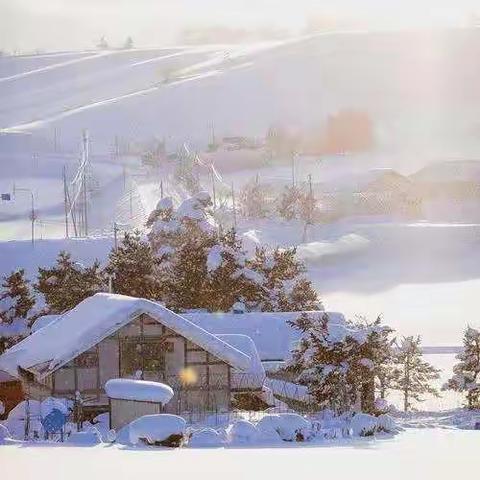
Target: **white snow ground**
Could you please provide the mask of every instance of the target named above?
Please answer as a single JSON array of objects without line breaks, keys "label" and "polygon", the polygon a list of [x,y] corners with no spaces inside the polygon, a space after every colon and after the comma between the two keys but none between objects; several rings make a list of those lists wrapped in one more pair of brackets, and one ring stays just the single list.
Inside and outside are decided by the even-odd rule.
[{"label": "white snow ground", "polygon": [[158,448],[135,449],[117,446],[103,445],[92,447],[82,447],[55,445],[10,445],[0,447],[0,464],[2,468],[2,478],[10,480],[78,480],[87,478],[91,480],[146,478],[162,477],[167,478],[210,480],[222,479],[243,480],[274,478],[279,480],[297,478],[328,478],[370,480],[402,480],[451,479],[460,476],[473,479],[478,470],[478,432],[472,431],[429,429],[410,429],[393,438],[387,439],[360,439],[311,445],[293,444],[272,448],[237,448],[181,449],[173,450]]}]

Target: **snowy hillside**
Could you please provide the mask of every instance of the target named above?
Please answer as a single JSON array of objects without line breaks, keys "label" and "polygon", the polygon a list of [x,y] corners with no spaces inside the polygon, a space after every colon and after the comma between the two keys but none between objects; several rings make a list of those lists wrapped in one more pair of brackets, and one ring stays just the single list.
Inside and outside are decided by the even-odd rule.
[{"label": "snowy hillside", "polygon": [[[425,153],[465,154],[477,145],[479,137],[472,128],[476,113],[475,106],[480,94],[478,83],[478,63],[473,61],[480,51],[480,33],[478,29],[462,31],[324,34],[288,42],[257,45],[248,48],[223,46],[218,47],[97,52],[67,55],[9,58],[0,59],[1,104],[0,125],[4,132],[32,132],[35,137],[52,141],[53,129],[57,129],[60,143],[66,148],[75,142],[82,128],[89,127],[96,151],[108,151],[115,135],[128,139],[146,139],[156,135],[176,143],[187,139],[204,146],[210,134],[209,125],[214,122],[220,134],[263,134],[275,121],[300,129],[318,129],[327,116],[342,109],[363,109],[372,116],[376,132],[377,148],[412,152],[421,148]],[[0,151],[6,140],[1,136]]]}]

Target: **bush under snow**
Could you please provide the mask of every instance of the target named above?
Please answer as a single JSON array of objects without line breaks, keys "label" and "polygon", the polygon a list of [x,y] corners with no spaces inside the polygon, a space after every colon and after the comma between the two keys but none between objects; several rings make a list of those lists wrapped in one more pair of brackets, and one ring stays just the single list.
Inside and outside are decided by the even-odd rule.
[{"label": "bush under snow", "polygon": [[284,413],[282,414],[265,415],[257,424],[257,429],[263,434],[270,437],[276,434],[284,441],[303,441],[309,438],[312,432],[312,426],[310,422],[300,415],[293,413]]},{"label": "bush under snow", "polygon": [[225,443],[225,439],[223,437],[219,432],[212,428],[205,428],[197,431],[194,431],[191,435],[188,445],[192,447],[220,447]]},{"label": "bush under snow", "polygon": [[79,445],[86,446],[91,446],[96,445],[102,443],[102,439],[99,431],[95,428],[91,428],[86,431],[74,432],[67,438],[66,442],[69,444]]},{"label": "bush under snow", "polygon": [[230,443],[235,444],[246,444],[253,443],[259,440],[260,436],[259,431],[254,424],[246,420],[238,420],[227,428],[227,436]]},{"label": "bush under snow", "polygon": [[6,440],[10,439],[11,437],[10,433],[6,426],[0,424],[0,445],[2,445],[6,443]]},{"label": "bush under snow", "polygon": [[128,426],[129,437],[130,443],[136,445],[142,442],[152,445],[158,445],[175,447],[180,446],[184,438],[186,426],[186,421],[181,417],[169,414],[155,414],[153,415],[146,415],[132,421]]}]

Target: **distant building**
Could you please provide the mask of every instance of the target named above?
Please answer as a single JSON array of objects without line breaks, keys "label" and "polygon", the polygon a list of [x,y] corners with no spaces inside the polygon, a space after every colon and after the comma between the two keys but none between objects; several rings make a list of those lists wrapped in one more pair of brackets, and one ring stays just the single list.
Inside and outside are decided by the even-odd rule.
[{"label": "distant building", "polygon": [[418,194],[412,181],[408,178],[391,169],[384,168],[369,170],[339,178],[326,184],[316,184],[315,189],[315,195],[324,214],[334,219],[351,216],[389,216],[407,218],[417,218],[421,211],[421,198]]}]

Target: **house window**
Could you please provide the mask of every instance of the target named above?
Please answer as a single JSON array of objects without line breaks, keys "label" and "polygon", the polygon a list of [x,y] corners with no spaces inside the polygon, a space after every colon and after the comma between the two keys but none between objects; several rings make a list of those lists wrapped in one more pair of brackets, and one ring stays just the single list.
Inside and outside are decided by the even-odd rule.
[{"label": "house window", "polygon": [[131,337],[122,341],[121,354],[121,364],[122,376],[133,376],[137,371],[150,372],[156,372],[163,373],[165,369],[165,353],[169,352],[173,352],[173,343],[169,342],[163,342],[158,339],[135,337]]}]

